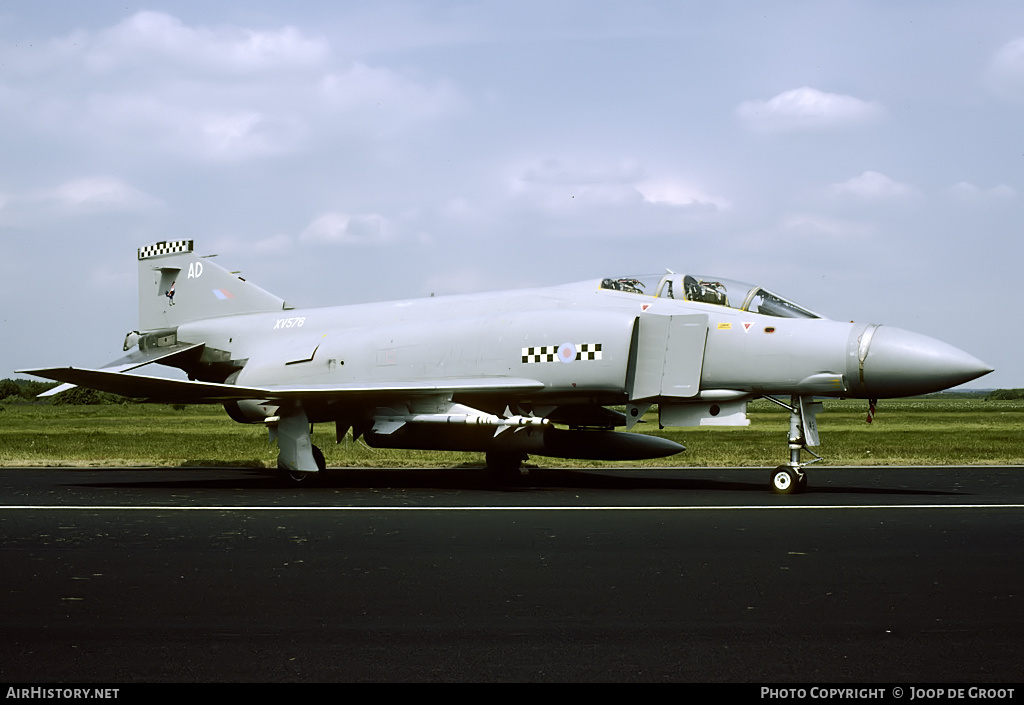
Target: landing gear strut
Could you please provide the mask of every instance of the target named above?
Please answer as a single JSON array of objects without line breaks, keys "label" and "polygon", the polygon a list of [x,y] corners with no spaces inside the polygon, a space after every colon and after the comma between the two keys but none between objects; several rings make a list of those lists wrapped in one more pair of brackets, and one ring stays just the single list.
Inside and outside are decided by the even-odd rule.
[{"label": "landing gear strut", "polygon": [[[790,405],[772,397],[766,396],[764,398],[790,411],[790,426],[788,440],[790,460],[787,464],[778,466],[770,473],[770,487],[775,494],[792,494],[804,491],[807,486],[807,476],[803,468],[824,459],[808,447],[820,445],[815,416],[823,409],[822,403],[813,401],[813,397],[792,396]],[[816,459],[806,462],[801,462],[801,451],[809,452]]]}]

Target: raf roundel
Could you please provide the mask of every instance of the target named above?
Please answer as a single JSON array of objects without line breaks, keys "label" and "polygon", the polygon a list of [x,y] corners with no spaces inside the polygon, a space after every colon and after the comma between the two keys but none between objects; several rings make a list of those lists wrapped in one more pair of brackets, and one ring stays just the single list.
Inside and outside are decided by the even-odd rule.
[{"label": "raf roundel", "polygon": [[557,346],[535,346],[522,348],[522,363],[526,364],[539,363],[570,362],[582,360],[587,361],[602,360],[602,343],[585,343],[581,344],[567,343]]}]

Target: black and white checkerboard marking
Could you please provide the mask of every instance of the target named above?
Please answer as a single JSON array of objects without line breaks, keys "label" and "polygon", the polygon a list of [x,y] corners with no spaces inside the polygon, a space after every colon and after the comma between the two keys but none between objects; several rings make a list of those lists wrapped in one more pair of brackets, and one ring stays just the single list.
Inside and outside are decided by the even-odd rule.
[{"label": "black and white checkerboard marking", "polygon": [[141,260],[171,254],[193,252],[193,240],[180,240],[178,241],[164,241],[143,247],[138,249],[138,259]]},{"label": "black and white checkerboard marking", "polygon": [[574,357],[559,355],[559,349],[565,346],[535,346],[522,348],[522,363],[526,364],[552,362],[585,361],[602,359],[602,343],[597,343],[574,344],[575,353]]}]

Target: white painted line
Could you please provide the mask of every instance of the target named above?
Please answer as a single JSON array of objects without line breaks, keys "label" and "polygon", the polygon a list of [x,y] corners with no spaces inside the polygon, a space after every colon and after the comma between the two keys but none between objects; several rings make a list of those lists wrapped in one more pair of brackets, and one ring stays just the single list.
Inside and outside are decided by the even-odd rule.
[{"label": "white painted line", "polygon": [[1024,504],[930,504],[876,505],[733,505],[697,506],[463,506],[399,506],[395,505],[367,506],[267,506],[253,505],[219,506],[130,505],[126,506],[108,505],[0,505],[0,511],[186,511],[289,511],[381,512],[424,511],[455,511],[472,512],[495,511],[545,512],[556,511],[781,511],[808,510],[951,509],[1024,509]]}]

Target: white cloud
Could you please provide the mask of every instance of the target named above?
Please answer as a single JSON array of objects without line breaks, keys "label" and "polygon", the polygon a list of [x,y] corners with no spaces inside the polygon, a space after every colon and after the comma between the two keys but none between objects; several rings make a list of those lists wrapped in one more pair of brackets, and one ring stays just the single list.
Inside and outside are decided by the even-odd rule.
[{"label": "white cloud", "polygon": [[881,173],[869,170],[844,182],[832,184],[826,189],[828,194],[837,198],[876,202],[887,202],[902,201],[918,197],[920,191],[909,185],[898,182]]},{"label": "white cloud", "polygon": [[991,61],[988,69],[987,82],[997,94],[1008,99],[1018,101],[1024,101],[1024,36],[1013,40],[1002,46]]},{"label": "white cloud", "polygon": [[356,119],[361,128],[369,128],[377,134],[461,110],[465,102],[456,89],[444,81],[429,86],[388,69],[371,67],[357,61],[342,70],[326,74],[319,80],[315,95],[331,112],[345,114],[348,120]]},{"label": "white cloud", "polygon": [[995,202],[1008,202],[1016,199],[1018,193],[1012,188],[1002,183],[986,190],[972,183],[961,181],[946,190],[955,200],[965,203],[977,204]]},{"label": "white cloud", "polygon": [[885,112],[880,104],[863,100],[850,96],[823,92],[809,87],[782,92],[769,100],[752,100],[741,103],[737,109],[738,116],[753,129],[764,131],[777,131],[841,127],[870,122],[879,119]]},{"label": "white cloud", "polygon": [[385,218],[376,214],[363,214],[355,215],[339,212],[328,212],[316,217],[300,235],[300,240],[304,242],[327,244],[354,245],[365,245],[384,244],[393,240],[394,236],[393,229]]},{"label": "white cloud", "polygon": [[634,185],[636,179],[642,176],[642,172],[634,165],[630,164],[592,166],[550,157],[518,170],[519,174],[511,179],[512,196],[516,201],[549,211],[560,211],[571,209],[578,212],[581,207],[617,207],[639,203],[641,198]]},{"label": "white cloud", "polygon": [[28,195],[25,200],[50,202],[71,210],[104,211],[132,210],[149,207],[159,204],[158,200],[117,178],[102,176],[72,180],[52,189],[34,192]]},{"label": "white cloud", "polygon": [[[173,16],[158,12],[144,11],[137,13],[113,27],[95,34],[87,44],[85,55],[87,64],[92,70],[107,71],[129,67],[140,60],[164,63],[166,68],[186,66],[192,71],[240,74],[278,70],[285,68],[307,68],[322,65],[330,54],[329,42],[319,37],[307,37],[293,27],[267,31],[232,28],[189,27]],[[83,40],[82,34],[73,39]]]},{"label": "white cloud", "polygon": [[5,67],[4,85],[0,87],[0,111],[8,125],[50,133],[58,138],[94,144],[111,153],[142,150],[189,161],[236,162],[299,152],[314,147],[309,135],[318,134],[319,138],[381,136],[460,110],[465,103],[456,89],[442,80],[425,81],[388,68],[351,62],[332,53],[328,41],[290,27],[268,30],[190,26],[167,14],[141,11],[113,27],[93,32],[81,30],[56,40],[26,47],[0,45],[0,64]]},{"label": "white cloud", "polygon": [[171,155],[176,159],[195,160],[205,162],[233,162],[290,153],[297,149],[306,133],[300,118],[290,115],[271,106],[262,106],[260,101],[248,101],[244,96],[212,95],[204,101],[204,91],[197,89],[189,98],[182,98],[173,92],[155,88],[148,94],[99,94],[88,97],[77,129],[84,139],[92,135],[114,145],[129,142],[135,146]]},{"label": "white cloud", "polygon": [[682,207],[709,206],[722,209],[729,207],[729,203],[726,199],[710,195],[700,189],[685,181],[669,178],[663,179],[647,179],[637,183],[636,187],[647,203]]},{"label": "white cloud", "polygon": [[712,195],[687,180],[672,176],[651,177],[637,164],[626,162],[617,165],[591,166],[568,164],[558,159],[548,158],[524,169],[519,177],[513,180],[513,191],[516,196],[531,201],[544,208],[563,209],[582,205],[627,208],[657,205],[681,208],[726,208],[730,204],[726,199]]}]

